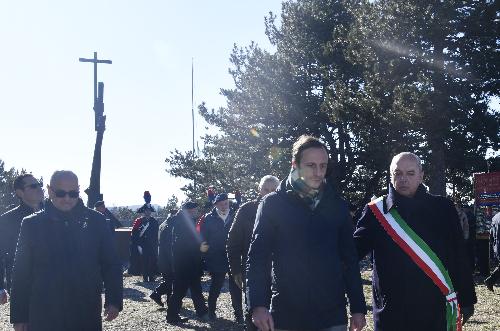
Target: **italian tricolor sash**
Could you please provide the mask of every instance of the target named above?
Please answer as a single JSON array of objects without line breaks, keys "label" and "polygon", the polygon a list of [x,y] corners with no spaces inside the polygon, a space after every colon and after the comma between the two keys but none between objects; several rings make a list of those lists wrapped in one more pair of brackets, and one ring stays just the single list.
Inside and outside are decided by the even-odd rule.
[{"label": "italian tricolor sash", "polygon": [[367,204],[381,225],[387,233],[394,241],[417,265],[433,282],[440,290],[446,298],[446,311],[447,327],[446,331],[462,331],[460,309],[450,276],[441,261],[428,245],[412,230],[399,214],[394,207],[388,213],[384,214],[383,203],[383,196]]}]

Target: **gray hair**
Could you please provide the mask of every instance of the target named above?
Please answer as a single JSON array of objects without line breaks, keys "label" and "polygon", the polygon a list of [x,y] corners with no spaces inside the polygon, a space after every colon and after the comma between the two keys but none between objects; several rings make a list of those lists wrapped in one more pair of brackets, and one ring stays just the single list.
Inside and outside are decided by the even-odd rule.
[{"label": "gray hair", "polygon": [[423,170],[422,166],[422,162],[420,158],[415,154],[410,152],[402,152],[393,157],[390,166],[390,172],[392,173],[393,171],[396,167],[396,163],[401,159],[406,158],[410,158],[414,160],[418,167],[421,172]]},{"label": "gray hair", "polygon": [[271,175],[267,175],[263,177],[262,177],[259,183],[258,187],[259,191],[265,186],[263,185],[269,184],[267,183],[273,184],[277,187],[279,184],[279,179],[276,177]]},{"label": "gray hair", "polygon": [[76,174],[74,172],[67,170],[56,170],[52,175],[50,179],[50,186],[56,185],[55,184],[55,183],[64,178],[70,178],[76,180],[76,182],[78,182],[78,178]]}]

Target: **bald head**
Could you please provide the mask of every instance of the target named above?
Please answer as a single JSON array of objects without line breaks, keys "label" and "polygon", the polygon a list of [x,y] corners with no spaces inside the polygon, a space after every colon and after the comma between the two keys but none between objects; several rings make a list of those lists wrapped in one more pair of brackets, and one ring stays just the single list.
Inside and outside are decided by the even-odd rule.
[{"label": "bald head", "polygon": [[261,180],[259,184],[259,193],[262,197],[274,191],[275,191],[279,184],[279,180],[277,177],[270,175],[265,175]]},{"label": "bald head", "polygon": [[75,181],[78,185],[78,178],[74,172],[67,170],[56,170],[52,175],[50,181],[50,186],[54,185],[58,182],[62,180],[66,180],[64,181],[70,180]]},{"label": "bald head", "polygon": [[423,170],[422,165],[421,159],[415,154],[410,152],[402,152],[393,157],[392,161],[391,162],[390,168],[391,174],[396,167],[396,163],[401,159],[406,159],[415,162],[415,163],[421,172]]},{"label": "bald head", "polygon": [[72,210],[77,204],[79,196],[79,190],[78,179],[76,175],[71,171],[63,170],[58,170],[53,173],[50,180],[50,185],[48,185],[48,189],[49,197],[55,208],[65,212]]}]

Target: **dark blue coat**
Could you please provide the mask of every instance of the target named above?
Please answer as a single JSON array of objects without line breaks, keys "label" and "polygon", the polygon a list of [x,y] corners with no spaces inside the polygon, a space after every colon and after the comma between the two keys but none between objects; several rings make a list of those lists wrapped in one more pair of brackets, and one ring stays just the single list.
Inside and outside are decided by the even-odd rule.
[{"label": "dark blue coat", "polygon": [[[373,251],[373,307],[375,330],[380,331],[404,330],[409,331],[438,331],[445,330],[445,298],[434,283],[392,239],[382,227],[369,208],[365,207],[363,214],[358,223],[354,236],[360,258]],[[476,301],[472,274],[465,251],[464,241],[456,210],[451,201],[443,197],[428,194],[424,186],[420,186],[414,198],[409,198],[399,195],[391,185],[388,196],[384,200],[384,212],[388,212],[391,208],[396,208],[403,219],[415,233],[421,237],[440,259],[449,273],[461,307],[472,306]]]},{"label": "dark blue coat", "polygon": [[173,269],[176,276],[185,277],[187,278],[202,275],[202,255],[200,251],[200,246],[202,241],[200,235],[196,230],[196,220],[192,219],[187,212],[181,210],[173,217],[172,224],[172,247]]},{"label": "dark blue coat", "polygon": [[211,212],[205,215],[205,219],[200,229],[203,240],[206,241],[209,246],[208,250],[204,255],[205,264],[209,272],[229,272],[229,265],[226,250],[226,243],[228,236],[234,217],[234,213],[230,211],[228,216],[224,222],[217,213],[216,208],[214,208]]},{"label": "dark blue coat", "polygon": [[6,263],[11,264],[13,261],[18,237],[23,218],[33,213],[33,209],[21,201],[20,205],[8,211],[0,216],[0,289],[4,289],[6,287],[4,283],[4,275],[10,278],[10,275],[6,275]]},{"label": "dark blue coat", "polygon": [[172,226],[175,216],[170,216],[159,226],[158,237],[158,268],[161,274],[172,274]]},{"label": "dark blue coat", "polygon": [[61,213],[50,202],[46,203],[44,211],[31,215],[23,220],[16,252],[15,259],[10,310],[10,323],[29,323],[29,331],[96,331],[101,330],[102,301],[101,296],[104,282],[105,290],[105,305],[113,305],[120,309],[122,308],[122,293],[123,289],[121,264],[116,253],[112,235],[103,215],[96,211],[86,208],[81,200],[71,213]]},{"label": "dark blue coat", "polygon": [[275,327],[280,329],[303,330],[318,330],[347,323],[346,301],[345,294],[349,297],[351,313],[367,313],[362,287],[357,255],[352,237],[352,224],[347,204],[334,190],[330,185],[326,186],[319,204],[313,210],[283,181],[277,191],[269,194],[263,199],[258,208],[253,235],[247,262],[247,294],[250,308],[268,305],[271,269],[268,261],[272,258],[272,314]]}]

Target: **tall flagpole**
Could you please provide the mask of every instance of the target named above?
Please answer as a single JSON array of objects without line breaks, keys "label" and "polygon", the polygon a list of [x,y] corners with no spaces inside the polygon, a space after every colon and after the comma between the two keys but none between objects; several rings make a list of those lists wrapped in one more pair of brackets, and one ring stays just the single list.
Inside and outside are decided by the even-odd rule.
[{"label": "tall flagpole", "polygon": [[192,109],[192,143],[193,157],[195,153],[195,131],[194,112],[194,60],[192,57],[192,85],[191,93]]}]

